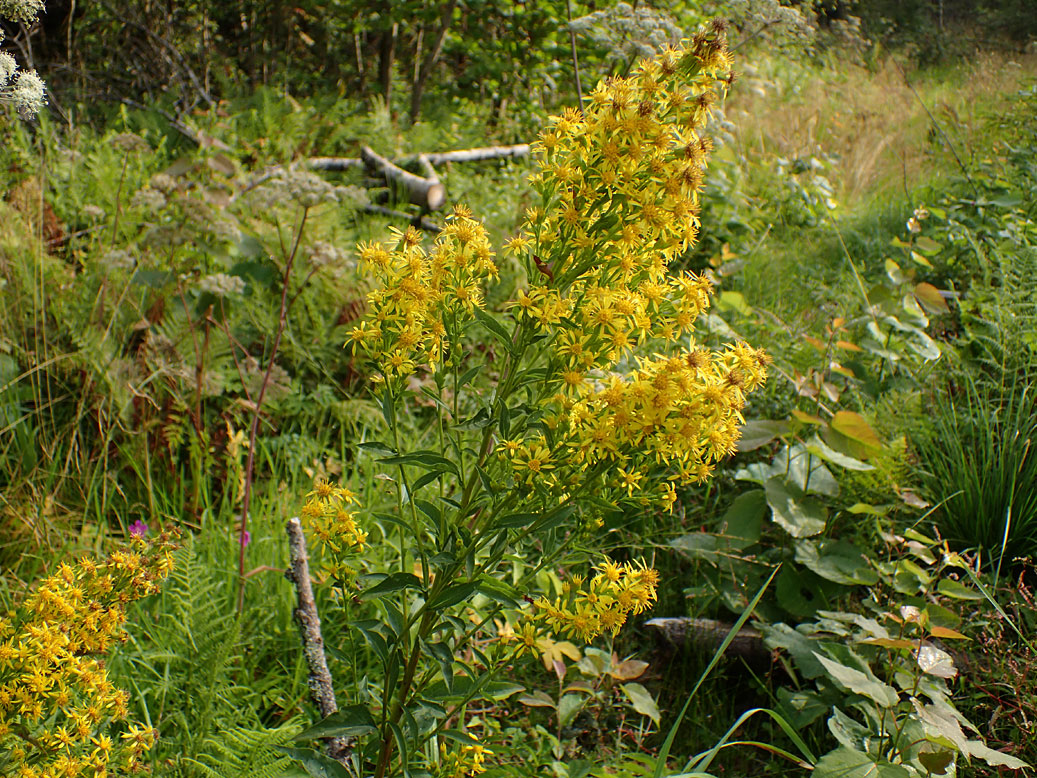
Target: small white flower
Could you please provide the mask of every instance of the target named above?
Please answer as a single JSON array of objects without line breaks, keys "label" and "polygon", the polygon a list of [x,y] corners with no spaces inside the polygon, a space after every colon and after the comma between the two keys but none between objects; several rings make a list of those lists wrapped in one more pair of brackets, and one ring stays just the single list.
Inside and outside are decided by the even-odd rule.
[{"label": "small white flower", "polygon": [[35,71],[22,71],[16,78],[11,94],[11,99],[22,116],[28,118],[34,117],[46,103],[44,84]]},{"label": "small white flower", "polygon": [[175,179],[170,175],[163,173],[157,173],[150,180],[150,186],[154,189],[164,193],[172,191],[177,187]]},{"label": "small white flower", "polygon": [[132,269],[136,264],[136,260],[128,251],[121,249],[113,249],[105,254],[101,259],[101,264],[111,271],[124,270]]},{"label": "small white flower", "polygon": [[0,0],[0,16],[16,21],[29,22],[35,19],[44,6],[44,0]]},{"label": "small white flower", "polygon": [[0,86],[5,85],[11,78],[17,69],[17,64],[14,58],[6,52],[0,52]]},{"label": "small white flower", "polygon": [[906,223],[907,228],[911,233],[916,234],[921,232],[922,228],[920,223],[916,217],[912,216]]},{"label": "small white flower", "polygon": [[95,221],[102,219],[105,215],[105,210],[95,204],[87,204],[82,209],[82,215],[88,219]]},{"label": "small white flower", "polygon": [[201,279],[198,287],[200,291],[212,294],[217,297],[224,298],[232,295],[244,293],[245,288],[245,282],[240,276],[233,276],[223,273],[215,273]]},{"label": "small white flower", "polygon": [[209,229],[211,233],[217,237],[230,242],[237,242],[241,240],[242,234],[240,229],[234,222],[227,219],[217,219],[209,224]]},{"label": "small white flower", "polygon": [[158,210],[164,207],[167,203],[166,198],[163,193],[155,189],[145,188],[136,192],[131,201],[131,206],[147,210]]},{"label": "small white flower", "polygon": [[340,250],[330,243],[323,241],[316,241],[309,249],[309,261],[313,267],[326,267],[341,264],[345,257],[345,253]]}]

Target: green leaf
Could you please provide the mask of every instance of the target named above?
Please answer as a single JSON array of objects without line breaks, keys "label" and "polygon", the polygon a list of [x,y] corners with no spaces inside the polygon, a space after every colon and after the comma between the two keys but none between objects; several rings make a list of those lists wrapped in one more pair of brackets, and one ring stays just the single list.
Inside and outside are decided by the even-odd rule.
[{"label": "green leaf", "polygon": [[819,534],[825,529],[827,514],[826,509],[816,498],[794,495],[780,477],[772,477],[765,482],[766,500],[772,511],[772,519],[794,537],[799,538],[808,537]]},{"label": "green leaf", "polygon": [[556,704],[552,698],[544,692],[540,690],[536,690],[529,694],[521,695],[518,699],[519,702],[530,707],[540,707],[555,708]]},{"label": "green leaf", "polygon": [[356,737],[377,732],[377,727],[368,709],[361,705],[357,705],[342,709],[330,715],[318,723],[297,734],[293,739],[297,741],[333,737]]},{"label": "green leaf", "polygon": [[883,445],[877,434],[859,414],[849,411],[839,411],[833,417],[830,423],[833,429],[845,436],[872,449],[880,450]]},{"label": "green leaf", "polygon": [[827,674],[843,687],[853,692],[869,698],[881,706],[890,708],[896,705],[899,700],[896,690],[874,677],[835,661],[815,651],[815,656],[824,668]]},{"label": "green leaf", "polygon": [[422,590],[423,586],[421,580],[411,573],[396,572],[387,576],[374,586],[360,593],[361,599],[373,599],[408,588]]},{"label": "green leaf", "polygon": [[812,778],[912,778],[912,772],[903,766],[889,763],[878,763],[869,754],[843,746],[825,755],[819,760],[811,774]]},{"label": "green leaf", "polygon": [[470,382],[473,381],[482,369],[484,365],[479,364],[465,372],[459,380],[457,388],[462,388]]},{"label": "green leaf", "polygon": [[804,677],[808,679],[816,678],[824,674],[824,668],[818,660],[814,652],[818,644],[799,631],[784,623],[776,624],[763,624],[759,627],[763,633],[765,645],[771,649],[783,649],[791,655],[797,668]]},{"label": "green leaf", "polygon": [[762,531],[762,527],[767,508],[766,494],[764,490],[755,489],[737,496],[721,519],[721,532],[727,540],[730,547],[739,550],[759,541]]},{"label": "green leaf", "polygon": [[385,444],[374,441],[367,442],[359,443],[358,448],[382,456],[394,456],[398,453],[394,449]]},{"label": "green leaf", "polygon": [[383,392],[380,401],[381,409],[386,423],[388,427],[393,428],[395,421],[395,401],[390,391],[387,387]]},{"label": "green leaf", "polygon": [[915,238],[914,243],[915,247],[927,254],[937,252],[943,249],[943,245],[926,236],[919,236]]},{"label": "green leaf", "polygon": [[560,726],[565,727],[569,725],[575,718],[579,711],[583,706],[587,698],[582,695],[576,694],[566,694],[561,697],[558,704],[557,711]]},{"label": "green leaf", "polygon": [[528,526],[541,516],[534,513],[516,513],[514,514],[509,514],[497,520],[495,524],[500,527],[507,528],[518,528]]},{"label": "green leaf", "polygon": [[454,585],[449,587],[426,604],[426,609],[433,611],[437,611],[457,604],[467,599],[475,592],[479,585],[478,582],[472,581]]},{"label": "green leaf", "polygon": [[988,764],[994,766],[1004,766],[1016,770],[1030,768],[1029,764],[1013,756],[994,750],[990,748],[980,741],[969,740],[966,745],[969,754],[983,760]]},{"label": "green leaf", "polygon": [[790,426],[787,421],[760,420],[746,422],[740,429],[740,435],[737,445],[738,452],[746,452],[755,450],[771,442],[781,436],[788,433]]},{"label": "green leaf", "polygon": [[[474,679],[468,676],[456,676],[453,681],[452,687],[448,690],[445,683],[441,680],[435,681],[426,688],[425,695],[430,699],[449,702],[456,702],[467,698],[500,701],[518,693],[526,693],[526,687],[522,685],[503,681],[492,681],[482,682],[478,679]],[[458,629],[464,629],[467,625],[460,621]]]},{"label": "green leaf", "polygon": [[816,614],[817,609],[829,603],[822,585],[828,583],[810,570],[786,564],[777,578],[775,584],[775,598],[777,605],[800,620],[810,618]]},{"label": "green leaf", "polygon": [[507,607],[517,609],[519,605],[520,594],[515,588],[496,578],[486,575],[481,575],[476,589],[479,593]]},{"label": "green leaf", "polygon": [[457,465],[452,461],[434,452],[428,451],[420,451],[403,455],[386,457],[378,460],[380,464],[391,465],[415,465],[438,470],[445,470],[459,475]]},{"label": "green leaf", "polygon": [[477,738],[466,732],[455,729],[444,729],[439,734],[439,736],[453,741],[465,744],[476,744],[480,742]]},{"label": "green leaf", "polygon": [[984,600],[984,595],[974,589],[967,587],[955,580],[948,578],[941,578],[937,585],[938,592],[954,599],[969,600]]},{"label": "green leaf", "polygon": [[493,424],[494,420],[490,413],[487,409],[482,408],[473,416],[458,423],[453,425],[454,430],[468,431],[482,429]]},{"label": "green leaf", "polygon": [[435,657],[440,666],[440,669],[443,676],[443,681],[448,692],[452,690],[454,674],[453,670],[454,658],[453,654],[449,646],[442,642],[429,642],[422,639],[421,643],[430,654]]},{"label": "green leaf", "polygon": [[802,541],[796,544],[795,560],[826,580],[850,586],[857,585],[873,586],[878,583],[879,574],[869,566],[863,552],[851,544],[843,541],[824,541],[818,542]]},{"label": "green leaf", "polygon": [[873,466],[839,452],[827,445],[820,437],[815,435],[806,445],[806,450],[813,455],[828,462],[850,470],[859,471],[870,471],[875,469]]},{"label": "green leaf", "polygon": [[432,482],[440,478],[448,472],[447,470],[437,469],[425,473],[415,480],[411,485],[410,490],[412,494]]},{"label": "green leaf", "polygon": [[944,775],[953,762],[955,757],[955,753],[948,749],[928,750],[934,746],[929,746],[928,748],[924,747],[919,752],[917,756],[918,760],[929,773],[936,775]]},{"label": "green leaf", "polygon": [[622,689],[631,702],[635,710],[639,713],[650,718],[657,726],[660,722],[661,715],[654,698],[641,684],[635,683],[626,683],[621,685]]},{"label": "green leaf", "polygon": [[740,292],[728,290],[721,292],[716,302],[718,309],[736,311],[744,315],[750,315],[753,309],[749,306],[744,297]]},{"label": "green leaf", "polygon": [[319,752],[312,749],[298,748],[277,745],[276,750],[280,751],[301,763],[311,778],[351,778],[350,774],[342,764]]},{"label": "green leaf", "polygon": [[512,347],[512,336],[503,326],[499,321],[490,314],[480,308],[476,307],[474,311],[476,319],[500,341],[507,351],[511,353]]},{"label": "green leaf", "polygon": [[669,542],[670,546],[686,554],[693,559],[713,559],[718,551],[718,538],[713,534],[702,532],[690,533],[674,539]]}]

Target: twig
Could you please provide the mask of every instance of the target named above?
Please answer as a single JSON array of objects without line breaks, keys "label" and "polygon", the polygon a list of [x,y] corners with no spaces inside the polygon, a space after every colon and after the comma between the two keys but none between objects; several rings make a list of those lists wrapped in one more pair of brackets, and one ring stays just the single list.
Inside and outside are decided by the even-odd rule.
[{"label": "twig", "polygon": [[567,27],[568,27],[571,49],[571,53],[574,69],[575,83],[580,109],[582,113],[583,107],[583,100],[576,44],[575,32],[572,26],[572,21],[571,0],[566,0],[566,7],[568,22]]},{"label": "twig", "polygon": [[[298,518],[292,517],[286,524],[289,546],[289,567],[284,576],[295,585],[297,596],[297,606],[292,613],[300,631],[304,655],[309,673],[308,684],[313,699],[324,719],[338,711],[338,707],[332,679],[325,655],[319,617],[311,584],[305,536]],[[346,737],[326,738],[329,756],[344,763],[353,751],[353,739]]]},{"label": "twig", "polygon": [[155,105],[145,105],[130,98],[120,97],[119,101],[126,105],[145,111],[153,111],[163,116],[171,126],[189,140],[202,148],[210,146],[224,152],[232,152],[231,147],[221,140],[199,130],[194,130],[171,113]]},{"label": "twig", "polygon": [[305,228],[308,213],[308,209],[304,208],[290,253],[286,256],[282,284],[282,290],[277,327],[269,359],[255,403],[249,437],[249,445],[246,462],[239,538],[238,590],[237,611],[240,615],[244,608],[246,536],[251,498],[255,456],[255,448],[263,401],[268,387],[283,333],[286,328],[289,305],[289,289],[292,268],[294,264]]}]

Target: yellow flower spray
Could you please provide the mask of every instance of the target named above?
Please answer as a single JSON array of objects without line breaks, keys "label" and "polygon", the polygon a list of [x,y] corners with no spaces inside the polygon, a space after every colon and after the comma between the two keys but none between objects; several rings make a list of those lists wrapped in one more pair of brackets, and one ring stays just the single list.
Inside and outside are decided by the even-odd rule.
[{"label": "yellow flower spray", "polygon": [[109,679],[101,656],[124,637],[127,604],[155,592],[173,567],[172,538],[164,535],[152,544],[134,535],[131,547],[114,552],[102,563],[84,559],[74,565],[64,564],[34,590],[16,610],[0,615],[0,774],[20,778],[98,778],[141,771],[143,755],[155,741],[153,732],[132,722],[114,737],[108,730],[112,724],[127,719],[128,693],[115,688]]},{"label": "yellow flower spray", "polygon": [[[469,677],[502,669],[519,653],[536,652],[554,636],[583,641],[613,634],[657,599],[658,573],[645,565],[604,560],[588,580],[573,576],[555,599],[525,594],[545,569],[579,560],[565,556],[575,540],[592,552],[594,531],[627,508],[672,508],[680,484],[701,481],[735,448],[747,394],[765,382],[768,357],[743,342],[712,351],[696,342],[693,326],[709,305],[710,280],[669,270],[698,235],[699,195],[711,142],[702,131],[732,63],[718,24],[679,47],[640,63],[629,78],[607,79],[590,94],[586,107],[553,117],[537,143],[538,169],[531,178],[536,198],[519,233],[504,247],[525,269],[526,283],[509,305],[511,328],[484,309],[485,284],[498,276],[486,230],[463,205],[456,207],[429,250],[415,229],[396,233],[394,242],[360,245],[361,263],[373,278],[366,319],[350,334],[353,351],[372,366],[389,438],[366,442],[397,493],[394,512],[375,514],[389,544],[398,532],[400,569],[371,576],[371,590],[345,602],[375,601],[385,617],[365,623],[365,639],[383,662],[384,686],[368,684],[364,706],[370,708],[380,743],[370,769],[377,778],[408,768],[424,742],[461,711],[449,693],[454,663]],[[357,578],[345,560],[367,542],[357,522],[353,493],[321,480],[309,496],[302,516],[330,556],[337,581],[352,588]],[[478,775],[488,752],[481,746],[466,745],[441,755],[434,768],[445,778]],[[422,420],[408,401],[419,383],[435,421],[419,439],[439,442],[436,449],[408,450],[402,423]],[[518,631],[483,640],[501,607],[527,614]],[[416,721],[436,708],[443,719],[422,731]],[[491,337],[482,348],[469,348],[478,328]],[[475,627],[451,613],[463,606]],[[472,647],[494,645],[490,654]],[[485,353],[485,364],[468,364]]]}]

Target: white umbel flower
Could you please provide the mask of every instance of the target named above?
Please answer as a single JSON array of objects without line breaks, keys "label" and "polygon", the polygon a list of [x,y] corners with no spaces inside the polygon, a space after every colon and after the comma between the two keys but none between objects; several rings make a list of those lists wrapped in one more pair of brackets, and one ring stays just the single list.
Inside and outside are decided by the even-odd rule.
[{"label": "white umbel flower", "polygon": [[16,78],[11,94],[11,100],[23,117],[30,118],[36,115],[46,103],[44,82],[40,79],[35,70],[20,72]]},{"label": "white umbel flower", "polygon": [[34,20],[39,13],[44,7],[44,0],[0,0],[0,16],[16,21],[23,22],[30,22]]},{"label": "white umbel flower", "polygon": [[0,52],[0,87],[7,84],[17,70],[17,64],[13,57],[6,52]]},{"label": "white umbel flower", "polygon": [[229,296],[243,293],[245,289],[245,282],[241,277],[233,276],[223,273],[217,273],[204,277],[199,282],[198,287],[200,291],[210,293],[217,297],[223,298]]}]

